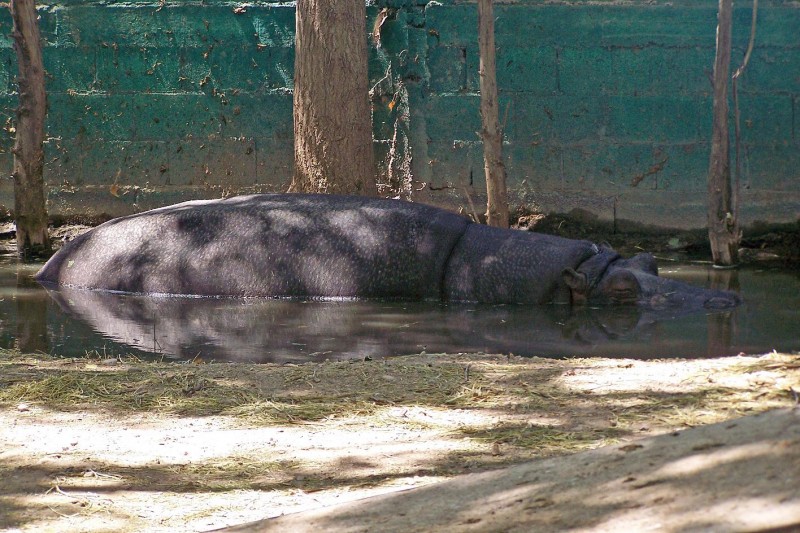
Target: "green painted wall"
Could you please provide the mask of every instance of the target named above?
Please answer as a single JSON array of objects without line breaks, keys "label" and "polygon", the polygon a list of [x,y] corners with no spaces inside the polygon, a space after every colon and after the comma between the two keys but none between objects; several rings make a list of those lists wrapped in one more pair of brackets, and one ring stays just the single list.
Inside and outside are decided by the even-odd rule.
[{"label": "green painted wall", "polygon": [[[41,7],[50,106],[46,174],[53,214],[122,214],[191,198],[285,189],[292,173],[292,93],[294,8],[291,4],[219,2],[110,2],[63,0]],[[506,130],[505,152],[513,203],[550,211],[589,210],[603,219],[683,228],[702,227],[711,119],[709,71],[713,62],[717,4],[712,0],[666,2],[514,2],[495,5],[499,86]],[[392,9],[371,59],[376,146],[384,192],[466,209],[468,194],[482,202],[482,149],[479,141],[476,9],[473,2],[383,0],[369,9],[370,27],[380,7]],[[775,0],[761,4],[756,51],[740,86],[743,135],[742,207],[745,221],[794,222],[800,215],[800,35],[800,4]],[[0,15],[0,100],[7,133],[16,103],[14,80],[16,67],[7,12]],[[736,4],[734,64],[741,59],[749,32],[750,7]],[[12,135],[6,133],[0,143],[0,173],[10,175]],[[12,206],[11,181],[0,182],[0,204]]]}]

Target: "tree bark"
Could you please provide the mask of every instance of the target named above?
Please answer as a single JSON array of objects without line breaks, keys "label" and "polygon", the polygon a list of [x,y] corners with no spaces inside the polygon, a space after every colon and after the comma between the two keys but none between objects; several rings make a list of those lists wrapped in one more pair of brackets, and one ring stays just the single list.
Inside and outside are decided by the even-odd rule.
[{"label": "tree bark", "polygon": [[44,154],[43,147],[46,107],[46,97],[41,43],[34,0],[11,0],[9,5],[13,23],[13,35],[19,70],[18,84],[19,88],[19,105],[17,110],[16,141],[13,149],[14,159],[13,171],[15,202],[15,215],[18,255],[26,259],[50,254],[51,250],[47,227],[47,217],[43,175]]},{"label": "tree bark", "polygon": [[290,191],[373,195],[377,195],[372,136],[371,111],[368,91],[366,19],[364,0],[298,0],[296,14],[294,113],[295,169]]},{"label": "tree bark", "polygon": [[487,188],[487,206],[486,217],[488,225],[507,228],[509,224],[509,213],[506,183],[506,173],[502,153],[503,134],[499,121],[499,111],[496,76],[493,5],[493,0],[478,0],[478,14],[480,61],[479,72],[481,101],[480,108],[482,123],[481,135],[484,149],[485,176]]},{"label": "tree bark", "polygon": [[737,217],[732,200],[729,129],[728,122],[728,83],[730,68],[732,20],[732,0],[719,0],[718,24],[716,42],[716,55],[713,76],[713,127],[708,179],[708,225],[709,237],[714,264],[721,266],[732,266],[738,263],[738,249],[741,235],[737,221]]}]

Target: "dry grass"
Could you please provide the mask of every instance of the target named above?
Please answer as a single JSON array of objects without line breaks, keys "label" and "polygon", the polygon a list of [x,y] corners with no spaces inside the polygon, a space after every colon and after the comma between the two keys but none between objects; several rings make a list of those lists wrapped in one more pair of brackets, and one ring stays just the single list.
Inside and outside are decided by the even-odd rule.
[{"label": "dry grass", "polygon": [[[492,424],[477,424],[457,430],[462,435],[481,441],[534,450],[543,455],[583,449],[617,441],[650,426],[680,428],[716,422],[737,415],[788,405],[793,399],[791,390],[800,390],[800,357],[774,353],[762,357],[688,361],[557,360],[480,356],[431,355],[373,361],[313,363],[299,365],[197,364],[146,362],[134,358],[112,359],[62,359],[4,351],[0,353],[0,405],[35,404],[57,410],[92,409],[188,416],[227,415],[257,425],[311,423],[343,418],[365,420],[378,425],[398,424],[397,417],[387,417],[382,413],[390,407],[407,406],[503,413],[505,419]],[[425,424],[409,419],[407,424]]]}]

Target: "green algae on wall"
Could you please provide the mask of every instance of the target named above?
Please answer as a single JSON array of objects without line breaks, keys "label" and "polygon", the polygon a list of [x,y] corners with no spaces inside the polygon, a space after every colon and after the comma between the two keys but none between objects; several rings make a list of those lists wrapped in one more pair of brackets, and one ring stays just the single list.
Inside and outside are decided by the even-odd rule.
[{"label": "green algae on wall", "polygon": [[[291,176],[294,3],[201,1],[163,2],[64,0],[40,6],[49,98],[46,174],[52,214],[118,215],[186,199],[285,189]],[[628,1],[544,2],[527,0],[495,5],[498,77],[511,203],[548,211],[588,210],[603,219],[682,228],[702,227],[711,122],[710,69],[713,62],[717,4],[711,0],[660,2]],[[374,130],[384,192],[469,209],[467,196],[480,203],[484,188],[479,140],[477,18],[475,3],[463,1],[382,0],[368,8],[368,34],[381,9],[387,17],[381,26],[379,46],[372,40],[371,68]],[[761,5],[756,50],[741,84],[743,215],[746,223],[794,221],[800,212],[800,142],[797,137],[800,96],[800,6],[776,0]],[[10,176],[16,66],[7,13],[0,11],[0,100],[5,133],[0,141],[0,169]],[[749,34],[750,6],[738,5],[734,21],[734,64],[740,60]],[[13,206],[10,180],[0,181],[0,204]]]}]

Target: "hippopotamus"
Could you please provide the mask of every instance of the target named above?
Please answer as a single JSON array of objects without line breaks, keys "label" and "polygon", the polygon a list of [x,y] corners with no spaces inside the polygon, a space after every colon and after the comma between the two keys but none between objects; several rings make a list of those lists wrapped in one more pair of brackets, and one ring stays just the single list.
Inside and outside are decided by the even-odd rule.
[{"label": "hippopotamus", "polygon": [[659,277],[654,256],[641,253],[627,260],[609,248],[586,241],[478,224],[448,210],[406,201],[368,197],[304,194],[260,194],[216,200],[191,201],[111,220],[66,243],[35,276],[42,285],[153,295],[327,299],[390,299],[458,301],[506,304],[582,303],[718,309],[736,306],[741,300],[733,293],[705,289]]}]

